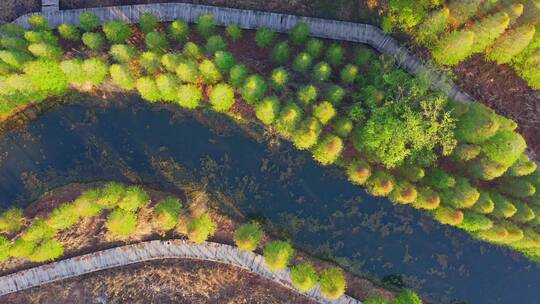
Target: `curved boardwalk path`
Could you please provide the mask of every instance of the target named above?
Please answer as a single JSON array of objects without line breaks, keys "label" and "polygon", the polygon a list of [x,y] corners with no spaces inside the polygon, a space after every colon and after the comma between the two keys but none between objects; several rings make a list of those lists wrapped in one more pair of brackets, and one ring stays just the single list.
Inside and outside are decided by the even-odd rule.
[{"label": "curved boardwalk path", "polygon": [[[452,98],[464,102],[473,102],[472,98],[458,89],[452,81],[430,66],[422,62],[422,60],[411,54],[392,37],[384,34],[382,30],[371,25],[331,20],[259,11],[247,10],[182,3],[163,3],[159,4],[135,5],[66,10],[44,9],[41,14],[47,18],[52,26],[56,27],[63,23],[79,24],[79,15],[86,11],[91,11],[100,17],[103,22],[117,19],[132,23],[137,23],[141,15],[146,12],[150,12],[156,15],[162,21],[171,21],[177,19],[181,19],[188,22],[194,22],[199,15],[210,13],[214,15],[219,25],[237,24],[240,28],[251,29],[266,27],[277,32],[287,32],[298,22],[303,21],[310,25],[311,35],[316,37],[347,41],[367,44],[384,54],[395,57],[399,65],[410,73],[430,78],[433,87],[447,94]],[[14,22],[28,28],[27,19],[32,13],[18,17]]]},{"label": "curved boardwalk path", "polygon": [[263,256],[250,252],[242,251],[236,247],[223,244],[207,242],[199,245],[183,240],[173,240],[165,241],[155,240],[118,247],[80,256],[25,270],[12,274],[0,277],[0,296],[56,281],[98,271],[151,260],[176,258],[212,261],[230,265],[252,272],[304,295],[320,303],[361,304],[360,301],[345,295],[335,301],[328,300],[321,296],[319,285],[308,293],[302,293],[293,287],[289,270],[277,271],[270,271],[266,266]]}]

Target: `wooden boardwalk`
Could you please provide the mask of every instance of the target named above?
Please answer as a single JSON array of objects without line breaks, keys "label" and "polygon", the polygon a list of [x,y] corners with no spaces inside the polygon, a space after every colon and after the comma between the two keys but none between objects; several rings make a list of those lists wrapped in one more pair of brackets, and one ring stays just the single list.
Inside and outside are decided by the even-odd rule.
[{"label": "wooden boardwalk", "polygon": [[328,300],[321,295],[319,286],[306,293],[299,292],[292,284],[289,270],[277,271],[272,271],[267,268],[263,257],[252,252],[243,251],[233,246],[223,244],[207,242],[199,245],[185,240],[173,240],[165,241],[155,240],[118,247],[76,257],[36,267],[5,276],[0,277],[0,296],[53,282],[94,272],[151,260],[178,258],[211,261],[231,265],[249,271],[302,294],[311,299],[320,303],[353,304],[361,304],[362,302],[346,295],[336,300]]},{"label": "wooden boardwalk", "polygon": [[[146,12],[150,12],[156,15],[162,21],[171,21],[177,19],[181,19],[188,22],[194,22],[199,15],[211,13],[215,16],[219,25],[237,24],[243,29],[253,29],[265,27],[277,32],[287,32],[298,22],[303,21],[310,25],[312,36],[323,38],[368,44],[383,54],[395,57],[399,65],[410,73],[423,76],[431,81],[432,87],[443,92],[452,98],[462,102],[473,102],[472,98],[458,89],[452,81],[432,67],[410,53],[393,38],[383,33],[381,29],[371,25],[275,13],[182,3],[163,3],[159,4],[135,5],[66,10],[43,10],[41,14],[47,18],[52,26],[56,27],[63,23],[79,24],[79,15],[86,11],[91,11],[100,17],[102,21],[106,21],[118,19],[137,24],[141,15]],[[18,17],[14,22],[28,28],[27,19],[32,13]]]}]

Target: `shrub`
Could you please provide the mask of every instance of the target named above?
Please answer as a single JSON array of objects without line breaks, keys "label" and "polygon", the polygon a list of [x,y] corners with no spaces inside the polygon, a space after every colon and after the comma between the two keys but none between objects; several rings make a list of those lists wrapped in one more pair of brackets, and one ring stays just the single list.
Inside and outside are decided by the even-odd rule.
[{"label": "shrub", "polygon": [[13,207],[3,212],[0,216],[0,232],[9,233],[16,232],[20,230],[23,226],[25,218],[22,209]]},{"label": "shrub", "polygon": [[113,234],[124,238],[130,236],[135,232],[137,224],[137,214],[133,212],[122,209],[116,208],[109,215],[105,224],[106,228]]},{"label": "shrub", "polygon": [[105,39],[101,33],[87,32],[82,35],[82,43],[90,49],[95,51],[100,50],[103,46],[105,42]]},{"label": "shrub", "polygon": [[120,201],[124,196],[126,191],[125,186],[121,184],[116,182],[109,182],[100,190],[100,194],[99,199],[95,202],[102,208],[107,209],[111,209],[116,207]]},{"label": "shrub", "polygon": [[436,189],[441,190],[447,189],[455,186],[456,181],[455,180],[455,179],[444,171],[438,168],[434,168],[427,172],[429,173],[424,177],[424,181],[430,186]]},{"label": "shrub", "polygon": [[393,190],[394,186],[394,180],[393,176],[383,171],[377,170],[372,174],[368,180],[366,185],[367,191],[371,194],[375,196],[385,196],[389,194]]},{"label": "shrub", "polygon": [[230,70],[235,64],[235,59],[232,53],[225,51],[216,51],[214,55],[214,62],[217,68],[223,73],[228,73]]},{"label": "shrub", "polygon": [[267,88],[266,84],[264,80],[261,76],[257,75],[250,75],[246,80],[243,85],[241,89],[241,94],[243,99],[247,101],[248,103],[253,104],[259,100],[264,96]]},{"label": "shrub", "polygon": [[432,213],[435,219],[441,223],[453,226],[456,226],[462,223],[464,216],[462,211],[453,209],[453,208],[443,206],[439,206],[439,207],[433,210]]},{"label": "shrub", "polygon": [[468,106],[466,111],[463,116],[460,117],[456,128],[456,137],[461,141],[473,143],[480,143],[495,135],[499,128],[500,124],[494,111],[480,104],[475,103]]},{"label": "shrub", "polygon": [[137,57],[138,56],[138,52],[133,46],[126,44],[115,44],[111,46],[109,53],[113,58],[115,60],[119,62],[124,63],[129,61]]},{"label": "shrub", "polygon": [[410,204],[417,200],[417,192],[416,187],[408,182],[404,181],[396,181],[395,185],[392,192],[390,194],[390,200],[396,203],[403,204]]},{"label": "shrub", "polygon": [[291,30],[289,33],[289,37],[293,44],[300,45],[302,45],[306,43],[309,37],[310,30],[308,24],[304,22],[298,22]]},{"label": "shrub", "polygon": [[8,240],[3,236],[0,235],[0,262],[6,261],[9,257],[9,252],[10,244]]},{"label": "shrub", "polygon": [[161,98],[166,101],[172,101],[176,100],[178,95],[177,90],[177,85],[178,87],[177,81],[175,76],[169,73],[161,74],[156,77],[156,84],[159,90]]},{"label": "shrub", "polygon": [[260,224],[256,222],[252,222],[241,225],[236,231],[234,237],[234,241],[237,247],[242,250],[248,251],[252,251],[256,250],[259,244],[264,236],[264,233]]},{"label": "shrub", "polygon": [[265,48],[270,46],[274,43],[275,39],[275,33],[270,30],[270,29],[262,27],[262,28],[257,29],[255,39],[256,45],[261,48]]},{"label": "shrub", "polygon": [[28,17],[28,23],[32,29],[42,31],[49,30],[52,28],[50,28],[48,20],[44,17],[40,15],[33,15]]},{"label": "shrub", "polygon": [[508,167],[502,165],[488,158],[483,156],[472,161],[469,165],[468,169],[470,176],[477,179],[486,180],[492,180],[504,174]]},{"label": "shrub", "polygon": [[306,73],[311,65],[312,61],[312,56],[307,53],[301,53],[297,55],[293,61],[293,66],[292,64],[293,70],[294,70],[301,73]]},{"label": "shrub", "polygon": [[21,238],[26,241],[36,242],[54,237],[57,233],[56,229],[48,225],[43,218],[35,221],[21,234]]},{"label": "shrub", "polygon": [[17,51],[1,50],[0,51],[0,60],[1,60],[10,66],[15,69],[20,70],[23,68],[24,63],[30,60],[31,58],[30,56],[22,52]]},{"label": "shrub", "polygon": [[157,29],[158,23],[158,18],[154,15],[148,12],[145,12],[144,14],[140,16],[139,22],[139,26],[142,32],[146,34],[151,32]]},{"label": "shrub", "polygon": [[55,229],[59,230],[68,228],[72,226],[78,222],[79,216],[73,204],[63,204],[53,209],[46,220],[47,225]]},{"label": "shrub", "polygon": [[198,244],[202,243],[208,239],[209,237],[213,236],[216,230],[216,226],[209,214],[205,213],[195,217],[190,220],[187,226],[187,233],[189,240]]},{"label": "shrub", "polygon": [[164,230],[168,230],[172,229],[176,226],[181,210],[182,204],[177,198],[169,197],[158,202],[158,203],[154,208],[152,218],[153,226],[159,229]]},{"label": "shrub", "polygon": [[201,58],[202,57],[201,52],[197,44],[196,44],[192,42],[187,42],[184,46],[183,50],[183,54],[186,56],[196,60]]},{"label": "shrub", "polygon": [[420,297],[414,292],[410,290],[407,290],[403,291],[398,295],[394,301],[394,304],[422,304],[422,301]]},{"label": "shrub", "polygon": [[194,85],[190,84],[185,85],[181,85],[178,89],[177,102],[183,107],[189,109],[193,109],[197,108],[200,104],[202,99],[202,94],[201,90]]},{"label": "shrub", "polygon": [[345,277],[342,269],[338,267],[332,267],[326,269],[321,272],[319,281],[321,294],[325,297],[331,299],[336,299],[340,297],[345,293],[346,283]]},{"label": "shrub", "polygon": [[149,195],[141,187],[137,186],[131,186],[126,188],[125,192],[122,198],[118,202],[118,207],[124,210],[129,211],[135,212],[140,208],[146,205],[150,200]]},{"label": "shrub", "polygon": [[201,75],[203,79],[206,84],[214,84],[221,80],[222,77],[221,74],[216,66],[211,60],[205,59],[200,63],[198,68]]},{"label": "shrub", "polygon": [[469,232],[473,232],[490,229],[493,225],[492,221],[484,215],[479,213],[468,211],[464,211],[464,215],[463,220],[460,224],[457,225],[458,228],[463,229]]},{"label": "shrub", "polygon": [[134,89],[136,85],[136,80],[133,74],[130,69],[128,65],[113,64],[110,68],[110,74],[113,81],[118,86],[123,89],[130,90]]},{"label": "shrub", "polygon": [[59,241],[53,240],[48,240],[36,247],[32,254],[28,257],[30,261],[35,262],[42,262],[51,261],[63,255],[64,251],[64,246]]},{"label": "shrub", "polygon": [[208,38],[205,47],[205,51],[209,54],[213,54],[218,51],[222,51],[226,49],[227,48],[227,44],[224,40],[220,35],[213,35]]},{"label": "shrub", "polygon": [[228,37],[233,41],[235,41],[239,40],[242,36],[242,32],[239,26],[235,24],[230,24],[225,28],[225,32]]},{"label": "shrub", "polygon": [[129,25],[122,21],[109,21],[103,25],[102,29],[106,37],[110,42],[115,43],[123,43],[130,38],[131,34],[131,30],[129,27]]},{"label": "shrub", "polygon": [[189,33],[189,26],[184,21],[180,20],[174,20],[168,27],[168,31],[169,35],[174,41],[178,42],[182,42],[186,40]]},{"label": "shrub", "polygon": [[270,270],[275,271],[284,269],[288,266],[289,262],[293,255],[294,251],[291,245],[288,241],[272,241],[266,245],[264,249],[264,257],[266,264]]},{"label": "shrub", "polygon": [[471,50],[474,42],[474,33],[466,30],[456,30],[442,37],[435,45],[432,49],[432,56],[439,64],[454,65],[464,60],[471,54]]},{"label": "shrub", "polygon": [[143,53],[139,59],[140,64],[148,73],[152,74],[160,71],[161,67],[161,63],[160,56],[157,54],[153,52],[148,51]]},{"label": "shrub", "polygon": [[61,95],[67,92],[68,83],[66,76],[61,69],[59,63],[51,61],[42,60],[39,60],[26,63],[23,69],[25,74],[29,77],[33,86],[47,94],[48,96],[55,95]]},{"label": "shrub", "polygon": [[26,258],[30,256],[34,250],[36,246],[36,243],[32,241],[26,241],[20,238],[18,238],[11,244],[9,250],[8,249],[9,256],[17,258]]},{"label": "shrub", "polygon": [[302,292],[307,292],[313,288],[314,288],[317,283],[318,279],[318,275],[316,271],[312,265],[308,263],[302,263],[292,267],[290,275],[291,276],[291,280],[293,284],[296,288]]},{"label": "shrub", "polygon": [[332,164],[339,158],[343,149],[343,144],[342,139],[334,135],[330,134],[323,138],[315,147],[313,151],[313,158],[323,165],[327,165]]},{"label": "shrub", "polygon": [[108,64],[102,59],[98,57],[94,57],[84,60],[82,66],[83,70],[87,76],[87,80],[93,85],[97,86],[104,82],[108,74],[109,70]]},{"label": "shrub", "polygon": [[162,53],[166,51],[169,47],[169,43],[167,39],[166,34],[161,32],[157,32],[153,31],[155,32],[149,32],[149,33],[145,35],[145,44],[148,49],[155,52]]},{"label": "shrub", "polygon": [[274,47],[272,51],[271,57],[273,61],[279,64],[284,64],[288,62],[290,55],[290,49],[287,42],[285,41],[279,43],[275,46]]},{"label": "shrub", "polygon": [[519,158],[526,148],[526,143],[522,136],[514,131],[503,130],[498,132],[493,136],[485,141],[482,146],[482,152],[491,159],[496,162],[508,167],[514,164]]},{"label": "shrub", "polygon": [[78,41],[81,39],[81,35],[79,29],[74,26],[73,25],[64,23],[65,24],[61,24],[58,28],[58,31],[61,37],[66,40],[73,41]]},{"label": "shrub", "polygon": [[177,67],[176,70],[176,74],[178,78],[181,82],[190,83],[194,83],[197,81],[199,74],[197,62],[189,60],[185,60],[187,61],[180,62]]},{"label": "shrub", "polygon": [[102,210],[101,206],[96,203],[100,197],[101,193],[97,190],[93,189],[94,190],[87,190],[82,193],[78,198],[74,200],[73,205],[76,214],[81,217],[92,217],[98,215]]},{"label": "shrub", "polygon": [[340,65],[343,63],[344,59],[345,52],[343,48],[339,45],[335,43],[333,43],[327,50],[325,56],[326,60],[331,66],[335,67]]},{"label": "shrub", "polygon": [[469,208],[473,206],[479,198],[480,194],[476,188],[470,185],[467,179],[458,176],[455,180],[456,180],[454,188],[447,189],[442,192],[442,198],[443,202],[455,208],[461,209],[462,208]]},{"label": "shrub", "polygon": [[532,174],[537,168],[537,166],[535,162],[529,159],[529,158],[526,154],[522,154],[516,162],[511,166],[507,172],[507,175],[510,176],[516,177],[520,176],[524,176]]},{"label": "shrub", "polygon": [[28,46],[28,50],[36,57],[41,58],[48,60],[58,60],[62,55],[62,51],[63,50],[58,47],[44,43],[33,43]]},{"label": "shrub", "polygon": [[506,197],[495,192],[490,192],[490,196],[493,201],[494,205],[494,208],[492,213],[494,217],[499,218],[509,218],[513,216],[517,211],[517,209]]},{"label": "shrub", "polygon": [[313,106],[313,115],[323,124],[321,125],[325,125],[336,115],[336,111],[334,107],[331,103],[327,101],[323,101],[323,102]]},{"label": "shrub", "polygon": [[312,78],[316,81],[322,82],[327,81],[331,74],[331,67],[325,62],[319,62],[313,67],[313,71]]},{"label": "shrub", "polygon": [[468,144],[460,144],[453,150],[452,155],[451,155],[454,160],[461,161],[468,161],[473,159],[477,157],[481,151],[480,147],[476,145]]},{"label": "shrub", "polygon": [[165,53],[161,58],[161,63],[165,68],[167,71],[171,72],[175,72],[178,65],[182,62],[182,58],[178,54],[174,53]]},{"label": "shrub", "polygon": [[313,85],[306,85],[299,88],[298,89],[297,94],[297,98],[300,103],[306,106],[315,101],[318,95],[318,91],[316,87]]},{"label": "shrub", "polygon": [[9,50],[24,51],[27,49],[28,44],[26,40],[18,37],[2,37],[0,41],[1,46],[4,48]]},{"label": "shrub", "polygon": [[482,191],[478,191],[480,192],[480,196],[478,200],[475,204],[472,209],[476,212],[483,214],[488,214],[492,212],[493,212],[495,205],[488,192]]},{"label": "shrub", "polygon": [[277,67],[279,68],[274,69],[271,74],[270,81],[272,87],[277,90],[283,90],[286,86],[288,83],[289,79],[289,75],[287,71],[282,67]]},{"label": "shrub", "polygon": [[249,71],[249,69],[244,65],[240,64],[236,64],[230,69],[229,74],[229,82],[233,87],[237,88],[241,86],[245,81],[248,75]]},{"label": "shrub", "polygon": [[413,202],[413,206],[418,209],[433,210],[440,206],[440,198],[438,194],[434,191],[431,189],[427,187],[422,187],[418,189],[417,193],[417,197],[415,202]]},{"label": "shrub", "polygon": [[266,97],[256,104],[255,109],[255,113],[257,118],[263,122],[264,124],[269,125],[274,122],[279,113],[280,107],[280,102],[277,96],[269,96]]},{"label": "shrub", "polygon": [[323,47],[324,47],[324,43],[320,40],[315,38],[312,38],[307,41],[305,51],[308,54],[313,58],[318,58],[321,56]]},{"label": "shrub", "polygon": [[350,64],[348,64],[341,70],[340,75],[340,77],[342,82],[347,85],[354,83],[358,74],[358,67],[354,65]]},{"label": "shrub", "polygon": [[212,107],[215,111],[222,112],[226,112],[231,108],[235,101],[233,88],[225,83],[219,83],[213,87],[209,97],[209,101],[212,105]]},{"label": "shrub", "polygon": [[80,27],[86,32],[90,32],[95,30],[100,26],[101,22],[99,18],[94,14],[91,12],[83,12],[80,16],[79,20],[80,22]]},{"label": "shrub", "polygon": [[300,123],[299,127],[294,131],[292,139],[294,144],[297,149],[302,150],[308,149],[317,143],[322,127],[320,123],[317,119],[312,117],[308,117]]},{"label": "shrub", "polygon": [[214,16],[211,14],[208,14],[204,15],[200,15],[197,19],[196,24],[196,28],[199,33],[205,38],[210,36],[215,31],[216,23]]},{"label": "shrub", "polygon": [[303,115],[303,110],[297,105],[293,102],[288,102],[281,110],[279,116],[276,122],[276,126],[278,130],[285,136],[290,136],[291,134],[296,128],[298,124],[302,119]]}]

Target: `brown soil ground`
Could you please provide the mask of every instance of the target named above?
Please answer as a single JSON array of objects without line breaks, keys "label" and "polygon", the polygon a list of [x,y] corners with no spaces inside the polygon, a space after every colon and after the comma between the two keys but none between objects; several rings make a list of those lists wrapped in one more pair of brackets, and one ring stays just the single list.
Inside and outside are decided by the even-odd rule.
[{"label": "brown soil ground", "polygon": [[8,22],[12,21],[21,15],[32,12],[39,12],[41,9],[41,0],[0,0],[0,22]]},{"label": "brown soil ground", "polygon": [[125,267],[107,270],[57,282],[6,296],[2,299],[1,303],[21,304],[32,303],[52,304],[77,303],[113,303],[190,303],[194,304],[199,303],[291,303],[306,304],[314,302],[280,285],[251,273],[228,265],[204,261],[172,260],[163,260],[136,264]]},{"label": "brown soil ground", "polygon": [[[151,203],[139,211],[137,231],[128,239],[119,239],[108,234],[104,226],[107,212],[98,217],[82,220],[72,228],[61,231],[56,238],[64,244],[66,258],[145,240],[169,238],[184,238],[186,217],[208,211],[219,229],[210,241],[233,245],[233,233],[238,225],[235,219],[218,213],[214,201],[229,201],[233,207],[234,203],[231,199],[219,194],[209,194],[192,185],[184,187],[182,193],[170,193],[160,191],[148,184],[146,189],[151,198]],[[130,294],[129,290],[137,290],[136,281],[154,281],[153,285],[140,289],[142,297],[167,296],[154,290],[156,286],[181,285],[170,282],[170,277],[186,270],[191,262],[173,261],[163,263],[167,265],[180,265],[178,269],[173,267],[169,272],[163,270],[166,266],[160,266],[153,270],[152,263],[114,270],[109,270],[97,275],[89,275],[52,284],[31,291],[20,292],[7,297],[0,297],[0,303],[27,303],[31,296],[44,301],[29,301],[35,303],[54,303],[46,301],[47,297],[57,294],[56,290],[63,287],[66,281],[66,299],[77,297],[92,297],[99,296],[98,290],[106,289],[112,303],[131,301],[126,297]],[[197,279],[213,285],[215,290],[224,290],[214,295],[199,289],[195,285],[180,289],[176,292],[167,292],[175,302],[179,295],[189,296],[184,302],[180,296],[180,303],[228,303],[216,300],[197,300],[205,294],[210,297],[242,299],[242,295],[252,295],[248,289],[237,296],[228,286],[235,280],[226,280],[217,274],[214,282],[208,282],[212,276],[206,273],[216,267],[230,278],[239,277],[244,286],[257,286],[252,296],[262,296],[264,290],[274,290],[267,295],[270,303],[289,303],[280,301],[283,288],[275,289],[272,284],[261,279],[255,280],[239,269],[233,274],[234,267],[218,266],[214,263],[199,263],[193,270],[181,275],[179,280],[187,280],[190,276],[199,275]],[[58,205],[72,200],[79,196],[83,190],[101,185],[97,184],[73,184],[50,191],[27,208],[24,213],[27,218],[42,218]],[[179,197],[183,203],[184,215],[179,219],[180,223],[175,230],[160,234],[150,225],[151,207],[160,200],[170,196]],[[347,294],[359,299],[363,299],[370,295],[378,294],[393,298],[393,293],[376,285],[367,279],[347,274]],[[38,264],[16,259],[12,259],[0,263],[0,275],[11,273],[38,265]],[[334,265],[330,263],[316,259],[301,252],[296,252],[293,264],[308,261],[320,269]],[[247,297],[240,301],[233,301],[229,303],[265,303],[256,299]],[[97,284],[101,282],[116,282],[121,277],[125,284]],[[267,235],[263,241],[263,245],[272,240],[273,236]],[[164,284],[160,280],[148,278],[159,278],[163,275]],[[127,285],[129,291],[121,291]],[[166,298],[163,303],[169,303]],[[239,218],[237,222],[244,222]],[[220,281],[224,285],[217,285]],[[154,301],[141,301],[145,303]],[[9,238],[16,237],[12,234]],[[259,248],[258,253],[263,253]],[[304,303],[293,301],[292,303]],[[134,274],[129,276],[124,274]]]}]

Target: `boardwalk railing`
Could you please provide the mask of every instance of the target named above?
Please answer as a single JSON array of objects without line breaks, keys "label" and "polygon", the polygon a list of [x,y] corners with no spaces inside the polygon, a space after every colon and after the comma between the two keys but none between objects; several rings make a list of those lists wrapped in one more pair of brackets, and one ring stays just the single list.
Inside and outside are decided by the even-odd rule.
[{"label": "boardwalk railing", "polygon": [[[40,14],[47,18],[52,27],[56,27],[63,23],[79,24],[79,16],[86,11],[90,11],[97,15],[102,21],[121,20],[137,24],[141,15],[147,12],[153,13],[162,21],[171,21],[177,19],[181,19],[188,22],[194,22],[199,15],[211,13],[215,16],[218,25],[236,24],[243,29],[253,29],[265,27],[277,32],[287,32],[298,22],[303,21],[310,25],[311,35],[316,37],[347,41],[367,44],[384,54],[395,57],[399,65],[409,72],[429,79],[434,88],[443,92],[453,99],[464,102],[473,102],[472,98],[458,89],[452,81],[429,65],[422,62],[422,60],[411,54],[392,37],[384,34],[380,28],[371,25],[275,13],[258,11],[182,3],[162,3],[158,4],[135,5],[65,10],[45,10]],[[32,13],[18,17],[14,22],[28,28],[28,18]]]},{"label": "boardwalk railing", "polygon": [[272,271],[267,268],[263,257],[252,252],[243,251],[233,246],[223,244],[207,242],[202,244],[196,244],[183,240],[173,240],[165,241],[155,240],[118,247],[76,257],[48,264],[0,277],[0,296],[57,281],[98,271],[141,262],[162,259],[178,258],[211,261],[234,266],[249,271],[302,294],[311,299],[321,303],[354,304],[361,304],[362,302],[346,295],[336,300],[328,300],[321,295],[319,286],[306,293],[301,292],[294,288],[290,279],[290,270]]}]

